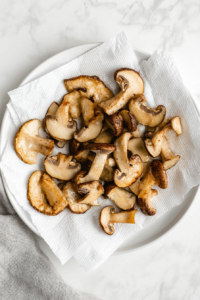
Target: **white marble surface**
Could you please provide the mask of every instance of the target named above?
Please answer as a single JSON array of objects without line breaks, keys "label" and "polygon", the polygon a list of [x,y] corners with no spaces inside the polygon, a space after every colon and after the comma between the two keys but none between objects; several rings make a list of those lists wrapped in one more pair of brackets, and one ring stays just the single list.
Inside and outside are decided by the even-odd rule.
[{"label": "white marble surface", "polygon": [[[151,53],[156,49],[167,49],[173,54],[185,83],[193,95],[198,107],[200,107],[200,87],[199,82],[200,52],[200,0],[167,0],[163,1],[153,0],[126,0],[120,1],[76,0],[60,0],[26,1],[0,0],[0,95],[1,103],[0,118],[2,118],[8,99],[7,92],[18,86],[25,76],[40,63],[55,54],[68,48],[86,43],[106,40],[120,31],[124,30],[134,48]],[[119,300],[123,299],[164,300],[170,299],[195,300],[200,299],[200,238],[200,220],[199,216],[200,204],[197,199],[187,215],[176,228],[164,237],[151,245],[136,252],[125,255],[111,257],[95,271],[86,273],[71,259],[63,268],[52,253],[46,250],[58,271],[66,282],[78,290],[92,293],[106,300],[114,299]],[[47,249],[43,242],[39,239],[42,249]]]}]

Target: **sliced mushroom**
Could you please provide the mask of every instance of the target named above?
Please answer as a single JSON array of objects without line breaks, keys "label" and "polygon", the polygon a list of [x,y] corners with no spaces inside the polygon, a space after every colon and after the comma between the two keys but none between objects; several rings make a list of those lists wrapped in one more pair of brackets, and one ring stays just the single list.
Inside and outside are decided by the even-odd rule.
[{"label": "sliced mushroom", "polygon": [[84,122],[85,125],[88,125],[91,120],[95,117],[94,107],[94,103],[88,99],[86,98],[82,98],[81,101],[81,109]]},{"label": "sliced mushroom", "polygon": [[40,137],[39,132],[40,127],[41,128],[42,124],[40,120],[34,119],[23,124],[17,132],[14,138],[14,148],[19,158],[23,161],[28,164],[33,164],[37,163],[37,157],[38,153],[40,153],[45,156],[50,155],[54,147],[54,141],[50,139],[45,139]]},{"label": "sliced mushroom", "polygon": [[81,91],[72,91],[72,92],[65,95],[63,99],[64,104],[65,103],[69,103],[69,113],[72,118],[77,119],[80,117],[81,113],[81,102],[82,96]]},{"label": "sliced mushroom", "polygon": [[46,174],[40,171],[35,171],[30,177],[28,182],[28,186],[27,197],[29,201],[33,208],[34,208],[38,211],[44,214],[51,215],[56,215],[63,211],[68,204],[68,203],[61,191],[51,178]]},{"label": "sliced mushroom", "polygon": [[92,153],[88,150],[82,150],[78,152],[77,155],[74,156],[74,157],[78,162],[83,163],[87,162],[88,160],[93,161],[95,157],[95,154]]},{"label": "sliced mushroom", "polygon": [[160,188],[165,189],[167,188],[168,184],[167,174],[165,169],[164,166],[161,161],[157,160],[153,160],[151,164],[151,170],[153,175],[156,180],[156,186],[157,184]]},{"label": "sliced mushroom", "polygon": [[99,106],[104,110],[106,114],[111,115],[118,111],[120,109],[125,106],[125,105],[130,99],[134,94],[142,94],[144,90],[144,83],[139,73],[131,69],[129,69],[123,68],[125,69],[120,69],[116,71],[114,77],[119,86],[121,90],[117,95],[110,99],[100,103]]},{"label": "sliced mushroom", "polygon": [[97,136],[97,138],[92,142],[97,143],[109,143],[109,144],[113,141],[115,137],[114,133],[110,130],[108,130],[106,131],[102,133],[101,132],[99,136]]},{"label": "sliced mushroom", "polygon": [[128,159],[128,155],[127,151],[128,147],[128,143],[130,139],[132,136],[132,134],[128,132],[124,132],[120,137],[116,139],[114,144],[116,147],[116,149],[114,153],[114,157],[117,164],[121,172],[126,173],[127,173],[129,168]]},{"label": "sliced mushroom", "polygon": [[66,155],[61,153],[58,153],[58,155],[50,157],[48,155],[44,161],[44,166],[46,171],[50,176],[59,180],[67,181],[72,179],[81,169],[81,165],[79,163],[72,161],[73,156]]},{"label": "sliced mushroom", "polygon": [[55,145],[59,148],[63,148],[65,146],[66,142],[67,141],[59,141],[55,140]]},{"label": "sliced mushroom", "polygon": [[[72,139],[74,134],[75,133],[77,129],[77,125],[75,121],[70,119],[69,110],[69,102],[65,102],[65,97],[61,104],[55,113],[55,110],[53,115],[52,110],[46,114],[45,119],[46,128],[49,134],[55,139],[60,141],[64,141]],[[48,110],[49,111],[50,107]]]},{"label": "sliced mushroom", "polygon": [[[95,144],[95,143],[87,146],[87,149],[91,151],[96,153],[96,155],[91,167],[88,173],[85,177],[80,177],[78,178],[80,179],[76,180],[76,184],[78,184],[92,181],[97,180],[99,180],[100,177],[104,168],[104,166],[106,162],[108,154],[112,153],[115,149],[116,149],[114,145],[110,144]],[[77,178],[75,175],[75,179]]]},{"label": "sliced mushroom", "polygon": [[141,137],[141,135],[138,129],[134,130],[136,131],[130,132],[132,133],[132,137],[137,138]]},{"label": "sliced mushroom", "polygon": [[109,198],[120,208],[124,210],[127,210],[135,208],[136,201],[136,197],[134,194],[127,191],[114,185],[108,185],[105,190],[105,191],[104,195]]},{"label": "sliced mushroom", "polygon": [[115,114],[108,116],[110,115],[105,115],[105,119],[106,123],[110,129],[114,132],[115,136],[119,136],[123,131],[123,119],[120,113],[118,112],[114,113]]},{"label": "sliced mushroom", "polygon": [[77,134],[74,134],[74,139],[78,140],[77,141],[82,143],[85,142],[95,139],[100,133],[102,129],[104,116],[100,111],[96,111],[95,116],[88,124],[87,127],[83,127]]},{"label": "sliced mushroom", "polygon": [[113,94],[97,76],[80,76],[76,77],[64,80],[64,83],[67,90],[69,92],[76,90],[80,91],[82,96],[87,97],[85,98],[93,99],[95,104],[97,104],[110,98],[113,97]]},{"label": "sliced mushroom", "polygon": [[129,139],[128,145],[128,149],[134,156],[134,154],[138,154],[141,158],[143,162],[146,162],[150,160],[151,159],[144,145],[144,142],[142,138],[134,138],[130,140]]},{"label": "sliced mushroom", "polygon": [[115,230],[114,227],[114,223],[128,223],[135,224],[135,212],[136,214],[137,210],[126,211],[117,213],[113,213],[115,212],[115,208],[112,206],[106,206],[101,210],[99,218],[99,222],[104,232],[110,235],[114,234]]},{"label": "sliced mushroom", "polygon": [[137,121],[134,115],[129,111],[124,109],[125,110],[123,110],[120,112],[125,124],[129,131],[135,131],[137,129],[137,125],[138,125]]},{"label": "sliced mushroom", "polygon": [[163,139],[165,135],[168,131],[172,129],[171,126],[170,122],[169,124],[165,125],[163,129],[159,131],[154,135],[152,139],[145,139],[144,143],[147,150],[152,157],[156,157],[160,154],[162,146]]},{"label": "sliced mushroom", "polygon": [[101,180],[107,182],[112,182],[114,179],[114,171],[112,167],[107,165],[105,165],[100,177]]},{"label": "sliced mushroom", "polygon": [[135,182],[141,176],[143,169],[143,164],[141,159],[140,156],[136,155],[134,155],[129,159],[128,166],[128,171],[125,173],[118,170],[115,170],[114,175],[114,180],[115,184],[119,187],[128,187]]},{"label": "sliced mushroom", "polygon": [[157,190],[153,190],[152,188],[156,181],[154,177],[151,173],[148,172],[143,178],[140,183],[138,197],[138,205],[140,208],[143,214],[151,216],[156,214],[156,210],[152,207],[151,200],[152,198],[158,194]]},{"label": "sliced mushroom", "polygon": [[172,118],[171,121],[171,126],[173,130],[174,130],[177,135],[178,136],[182,134],[182,129],[180,117],[177,116],[177,117]]},{"label": "sliced mushroom", "polygon": [[163,139],[161,151],[161,156],[165,170],[167,170],[171,168],[179,162],[180,156],[178,155],[174,155],[174,154],[171,150],[169,146],[168,140],[165,136]]},{"label": "sliced mushroom", "polygon": [[86,204],[92,206],[98,206],[101,204],[96,200],[104,193],[104,189],[100,182],[98,180],[94,180],[96,181],[86,182],[78,185],[78,192],[82,194],[86,194],[79,202],[79,204]]},{"label": "sliced mushroom", "polygon": [[145,135],[144,133],[145,138],[152,138],[157,132],[165,127],[165,125],[167,125],[170,121],[171,120],[166,118],[158,125],[159,126],[153,127],[146,126],[146,130]]},{"label": "sliced mushroom", "polygon": [[46,116],[50,115],[50,116],[54,117],[58,109],[59,105],[57,102],[53,102],[49,107],[45,116],[43,126],[44,124],[44,129],[48,135],[49,133],[46,127]]},{"label": "sliced mushroom", "polygon": [[141,181],[145,175],[149,172],[150,164],[151,166],[151,161],[150,161],[143,163],[143,171],[141,175],[137,180],[136,182],[129,186],[129,189],[136,195],[138,195],[140,190],[139,191]]},{"label": "sliced mushroom", "polygon": [[89,210],[91,206],[86,204],[80,204],[79,201],[81,198],[80,194],[79,194],[75,191],[71,182],[67,182],[63,187],[62,190],[63,194],[68,202],[68,208],[69,208],[71,212],[78,214],[84,213],[88,210]]},{"label": "sliced mushroom", "polygon": [[137,95],[131,99],[129,103],[129,109],[132,114],[134,114],[134,115],[136,119],[140,124],[145,125],[152,127],[154,127],[158,125],[162,122],[164,118],[166,113],[166,109],[163,105],[159,105],[156,109],[152,109],[146,106],[145,101],[146,103],[146,99],[144,95]]}]

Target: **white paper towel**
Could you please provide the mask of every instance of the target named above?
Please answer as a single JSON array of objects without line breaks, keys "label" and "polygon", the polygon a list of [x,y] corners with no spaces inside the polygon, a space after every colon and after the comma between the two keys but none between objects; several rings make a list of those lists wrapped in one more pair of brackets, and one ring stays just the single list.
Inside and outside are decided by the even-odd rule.
[{"label": "white paper towel", "polygon": [[[43,169],[43,157],[39,155],[38,164],[31,166],[24,163],[17,157],[13,149],[12,140],[9,140],[1,160],[1,169],[12,193],[21,206],[30,213],[33,222],[44,239],[63,265],[72,255],[86,271],[97,267],[126,239],[142,228],[155,220],[171,208],[182,203],[184,195],[194,186],[200,183],[200,163],[198,157],[198,151],[200,147],[200,125],[199,116],[192,99],[182,81],[171,56],[165,52],[155,52],[149,60],[139,63],[124,33],[120,33],[114,38],[67,64],[44,76],[9,93],[11,100],[8,107],[17,129],[19,125],[32,118],[43,119],[47,109],[53,101],[59,102],[66,92],[62,79],[80,75],[95,75],[100,77],[113,92],[117,92],[117,86],[113,78],[115,70],[122,67],[128,67],[139,71],[145,82],[145,95],[150,106],[155,107],[161,104],[165,105],[167,109],[167,117],[180,116],[183,128],[183,134],[177,138],[174,132],[170,132],[170,145],[173,151],[181,156],[179,163],[173,168],[167,171],[169,183],[169,187],[165,190],[158,189],[159,195],[153,199],[153,204],[157,211],[156,215],[152,217],[145,216],[138,210],[136,217],[136,225],[115,225],[116,233],[112,236],[106,235],[101,229],[98,222],[99,214],[102,207],[94,207],[82,215],[73,214],[66,209],[59,216],[51,217],[40,214],[29,205],[26,195],[26,187],[28,179],[32,172],[38,169]],[[103,205],[113,204],[110,200],[103,200]],[[54,154],[61,149],[55,148]],[[67,153],[66,147],[62,152]]]}]

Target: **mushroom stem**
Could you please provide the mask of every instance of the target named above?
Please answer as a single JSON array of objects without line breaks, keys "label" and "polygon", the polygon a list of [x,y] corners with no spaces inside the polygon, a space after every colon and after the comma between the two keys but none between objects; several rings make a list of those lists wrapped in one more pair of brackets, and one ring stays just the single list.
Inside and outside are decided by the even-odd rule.
[{"label": "mushroom stem", "polygon": [[110,214],[110,222],[115,223],[130,223],[134,224],[135,222],[135,212],[136,214],[137,210],[131,210],[133,211],[114,213]]},{"label": "mushroom stem", "polygon": [[52,150],[55,142],[50,139],[46,139],[42,138],[38,135],[39,136],[27,136],[27,142],[29,139],[29,149],[33,149],[32,150],[40,153],[46,156],[50,154]]}]

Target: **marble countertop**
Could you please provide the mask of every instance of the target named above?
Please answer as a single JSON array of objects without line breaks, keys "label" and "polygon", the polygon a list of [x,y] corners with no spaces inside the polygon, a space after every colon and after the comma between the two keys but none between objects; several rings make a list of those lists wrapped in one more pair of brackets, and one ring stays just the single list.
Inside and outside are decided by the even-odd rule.
[{"label": "marble countertop", "polygon": [[[1,42],[0,53],[0,95],[1,103],[0,118],[2,119],[8,100],[7,92],[17,87],[27,74],[42,62],[58,52],[81,44],[104,41],[124,30],[133,48],[151,53],[158,49],[166,49],[172,53],[185,83],[192,94],[197,105],[200,109],[200,89],[199,80],[200,58],[200,2],[196,0],[166,0],[162,1],[154,0],[125,0],[121,1],[113,0],[76,0],[62,0],[24,1],[2,0],[0,4],[0,38]],[[78,290],[93,294],[105,300],[113,299],[118,300],[124,299],[163,300],[167,299],[200,300],[200,270],[199,266],[200,252],[200,220],[199,216],[200,204],[197,198],[185,218],[171,231],[161,239],[138,251],[124,255],[111,257],[95,271],[85,273],[72,258],[65,266],[62,266],[40,238],[38,238],[41,247],[48,255],[60,274],[67,283]]]}]

